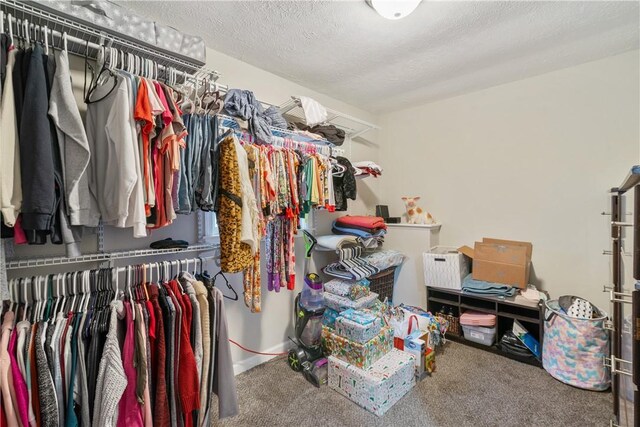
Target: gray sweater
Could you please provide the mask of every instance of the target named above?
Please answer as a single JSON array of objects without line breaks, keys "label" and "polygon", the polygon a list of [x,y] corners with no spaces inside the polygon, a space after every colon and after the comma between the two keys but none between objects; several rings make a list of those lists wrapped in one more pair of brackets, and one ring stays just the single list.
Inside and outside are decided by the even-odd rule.
[{"label": "gray sweater", "polygon": [[100,362],[96,386],[93,420],[93,425],[97,427],[107,427],[116,425],[118,417],[118,406],[127,385],[127,380],[122,361],[122,357],[118,339],[118,317],[124,315],[124,310],[122,301],[114,301],[111,305],[111,311],[109,328]]},{"label": "gray sweater", "polygon": [[88,175],[88,167],[90,160],[90,151],[87,137],[73,93],[67,51],[56,51],[56,70],[52,86],[49,102],[49,115],[55,124],[62,165],[65,192],[64,196],[71,225],[82,225],[92,227],[97,227],[99,219],[99,213],[95,197],[89,192]]}]

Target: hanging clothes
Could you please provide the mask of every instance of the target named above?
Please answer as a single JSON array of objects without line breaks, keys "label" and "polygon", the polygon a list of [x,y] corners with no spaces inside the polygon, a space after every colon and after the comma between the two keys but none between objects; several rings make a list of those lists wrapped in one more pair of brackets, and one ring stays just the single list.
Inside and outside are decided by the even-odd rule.
[{"label": "hanging clothes", "polygon": [[20,161],[21,181],[23,195],[22,212],[22,228],[26,231],[29,242],[40,244],[45,243],[46,236],[51,234],[59,201],[56,197],[53,157],[53,144],[50,124],[48,116],[47,70],[46,59],[42,46],[36,44],[33,49],[24,54],[27,64],[21,71],[23,75],[17,77],[22,79],[24,87],[24,92],[15,96],[22,96],[21,116],[30,120],[21,120],[19,134],[20,152],[29,155],[21,155]]},{"label": "hanging clothes", "polygon": [[95,197],[89,190],[87,169],[90,161],[90,149],[86,134],[74,96],[70,73],[68,56],[66,50],[55,51],[56,69],[50,97],[48,114],[52,119],[56,127],[58,143],[61,157],[64,182],[66,207],[71,225],[76,226],[80,225],[94,227],[98,225],[97,207]]},{"label": "hanging clothes", "polygon": [[217,215],[220,235],[221,253],[221,267],[224,272],[239,272],[244,270],[252,264],[252,251],[250,245],[242,241],[242,225],[251,220],[243,218],[243,210],[242,187],[235,141],[233,137],[227,137],[220,144],[220,157],[219,161],[220,179],[219,185],[220,205]]},{"label": "hanging clothes", "polygon": [[[0,338],[1,408],[9,425],[64,426],[94,425],[99,426],[199,426],[212,424],[211,406],[217,401],[219,418],[233,416],[239,411],[222,294],[212,284],[185,272],[157,283],[142,282],[135,284],[128,278],[123,293],[115,293],[110,269],[57,276],[50,276],[33,284],[51,284],[43,290],[51,304],[43,311],[30,308],[28,316],[14,327],[15,315],[13,311],[5,311]],[[65,287],[59,285],[68,280],[78,280],[81,289],[99,289],[71,298],[64,297]],[[24,312],[25,306],[19,304],[17,312]]]}]

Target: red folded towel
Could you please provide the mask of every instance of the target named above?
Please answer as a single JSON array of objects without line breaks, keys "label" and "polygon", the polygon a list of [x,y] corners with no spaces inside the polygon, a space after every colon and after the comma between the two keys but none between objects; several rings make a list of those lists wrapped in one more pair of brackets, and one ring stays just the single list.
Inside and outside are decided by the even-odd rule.
[{"label": "red folded towel", "polygon": [[343,216],[336,220],[337,225],[344,227],[355,226],[360,228],[375,229],[387,229],[386,223],[385,225],[383,218],[375,216]]}]

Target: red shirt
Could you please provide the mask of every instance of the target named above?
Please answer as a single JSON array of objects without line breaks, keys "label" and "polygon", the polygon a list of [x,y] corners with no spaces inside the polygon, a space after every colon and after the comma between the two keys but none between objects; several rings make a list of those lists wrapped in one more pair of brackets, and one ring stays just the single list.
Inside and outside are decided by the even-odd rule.
[{"label": "red shirt", "polygon": [[190,337],[192,314],[192,310],[191,303],[187,295],[180,292],[177,281],[173,280],[169,284],[180,304],[184,309],[182,313],[182,321],[180,335],[180,341],[179,356],[180,360],[178,382],[178,394],[184,416],[184,427],[193,427],[193,411],[199,409],[201,404],[200,399],[200,388],[199,379],[195,357],[190,341]]}]

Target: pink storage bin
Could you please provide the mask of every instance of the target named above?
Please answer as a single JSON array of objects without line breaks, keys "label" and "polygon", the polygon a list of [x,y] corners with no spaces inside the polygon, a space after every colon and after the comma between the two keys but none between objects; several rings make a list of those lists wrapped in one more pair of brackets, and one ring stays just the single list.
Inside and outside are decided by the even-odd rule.
[{"label": "pink storage bin", "polygon": [[496,324],[496,315],[477,312],[472,311],[468,311],[463,313],[460,317],[460,324],[463,325],[477,326],[488,327],[494,327]]}]

